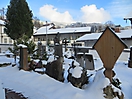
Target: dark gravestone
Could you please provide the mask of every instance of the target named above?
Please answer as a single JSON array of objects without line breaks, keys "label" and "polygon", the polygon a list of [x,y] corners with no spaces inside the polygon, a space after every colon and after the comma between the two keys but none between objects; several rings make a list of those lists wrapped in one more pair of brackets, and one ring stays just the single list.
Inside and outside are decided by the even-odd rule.
[{"label": "dark gravestone", "polygon": [[132,47],[130,47],[130,56],[128,62],[128,67],[132,68]]},{"label": "dark gravestone", "polygon": [[94,70],[94,65],[93,56],[90,54],[86,54],[85,52],[85,67],[83,67],[87,70]]},{"label": "dark gravestone", "polygon": [[55,52],[54,51],[55,56],[63,57],[61,56],[63,56],[62,53],[62,45],[56,45],[54,46]]},{"label": "dark gravestone", "polygon": [[28,61],[28,55],[27,48],[24,48],[20,47],[20,69],[29,70]]},{"label": "dark gravestone", "polygon": [[[79,88],[82,88],[83,85],[88,83],[88,80],[87,71],[82,68],[82,69],[78,66],[76,66],[75,67],[74,62],[73,60],[72,65],[68,70],[68,74],[67,79],[69,83],[70,81],[72,85]],[[82,70],[81,76],[80,78],[74,77],[72,74],[72,72],[69,72],[72,71],[77,68]],[[72,69],[72,70],[71,70],[71,69]]]},{"label": "dark gravestone", "polygon": [[88,53],[89,51],[89,49],[84,47],[75,47],[75,51],[74,49],[75,53],[75,57],[77,54],[77,53],[81,52],[84,53]]},{"label": "dark gravestone", "polygon": [[77,56],[77,62],[79,62],[80,66],[83,67],[84,67],[84,59],[83,55],[85,54],[82,53],[78,53]]},{"label": "dark gravestone", "polygon": [[60,44],[60,36],[59,32],[58,32],[55,37],[54,40],[54,45],[56,45]]},{"label": "dark gravestone", "polygon": [[42,53],[43,55],[46,51],[46,46],[42,46]]},{"label": "dark gravestone", "polygon": [[38,56],[41,56],[42,54],[42,43],[40,42],[38,42],[38,48],[37,52]]},{"label": "dark gravestone", "polygon": [[61,58],[58,59],[53,61],[54,62],[48,63],[47,62],[46,69],[45,73],[51,77],[52,77],[57,80],[60,81],[64,82],[62,81],[64,81],[63,72],[63,65],[62,67],[63,63]]}]

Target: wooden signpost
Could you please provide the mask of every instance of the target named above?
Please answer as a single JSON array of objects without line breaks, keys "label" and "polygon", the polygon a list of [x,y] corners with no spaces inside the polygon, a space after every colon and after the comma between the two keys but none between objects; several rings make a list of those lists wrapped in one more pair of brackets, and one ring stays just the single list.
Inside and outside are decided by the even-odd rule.
[{"label": "wooden signpost", "polygon": [[109,81],[112,81],[112,78],[114,75],[112,70],[117,60],[124,48],[127,48],[127,46],[115,33],[111,28],[107,27],[100,37],[96,42],[93,47],[98,53],[104,65],[105,69],[104,73],[106,77],[107,77],[111,80]]}]

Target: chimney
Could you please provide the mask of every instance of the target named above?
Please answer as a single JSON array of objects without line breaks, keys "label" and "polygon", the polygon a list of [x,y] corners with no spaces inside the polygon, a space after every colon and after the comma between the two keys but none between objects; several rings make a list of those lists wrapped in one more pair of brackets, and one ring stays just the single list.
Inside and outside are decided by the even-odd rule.
[{"label": "chimney", "polygon": [[119,27],[115,27],[115,31],[116,33],[120,33],[120,28]]}]

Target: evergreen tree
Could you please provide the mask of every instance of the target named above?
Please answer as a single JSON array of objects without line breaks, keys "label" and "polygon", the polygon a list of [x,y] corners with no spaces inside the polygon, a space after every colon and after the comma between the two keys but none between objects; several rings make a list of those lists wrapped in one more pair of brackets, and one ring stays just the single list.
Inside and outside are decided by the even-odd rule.
[{"label": "evergreen tree", "polygon": [[10,6],[9,4],[6,15],[7,20],[5,24],[5,28],[6,26],[5,31],[6,33],[11,39],[16,40],[24,36],[24,35],[28,36],[29,39],[33,34],[33,27],[32,18],[33,14],[32,16],[32,11],[30,10],[26,1],[27,0],[11,0],[10,2]]}]

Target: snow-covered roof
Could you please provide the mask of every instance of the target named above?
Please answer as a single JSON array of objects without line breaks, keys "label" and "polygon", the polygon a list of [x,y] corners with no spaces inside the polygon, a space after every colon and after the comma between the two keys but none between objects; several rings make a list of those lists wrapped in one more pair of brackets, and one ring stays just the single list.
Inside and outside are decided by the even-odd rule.
[{"label": "snow-covered roof", "polygon": [[[45,27],[47,26],[45,26],[40,28],[35,32],[37,33],[34,33],[34,37],[35,35],[39,35],[52,34],[57,34],[58,32],[61,33],[72,33],[85,32],[91,32],[91,27],[84,27],[70,28],[66,28],[54,29],[50,29],[50,26]],[[46,30],[46,29],[47,29],[48,30]],[[46,32],[47,31],[47,34]]]},{"label": "snow-covered roof", "polygon": [[4,25],[4,21],[2,20],[0,20],[0,25]]},{"label": "snow-covered roof", "polygon": [[27,46],[23,44],[19,44],[18,47],[27,48]]},{"label": "snow-covered roof", "polygon": [[131,12],[127,14],[124,18],[124,19],[128,19],[132,18],[132,10]]},{"label": "snow-covered roof", "polygon": [[[102,33],[92,33],[90,34],[86,34],[76,40],[77,42],[82,41],[93,40],[97,40],[100,36]],[[132,38],[132,29],[127,29],[129,30],[120,30],[120,33],[116,33],[118,37],[122,39],[123,38]]]}]

